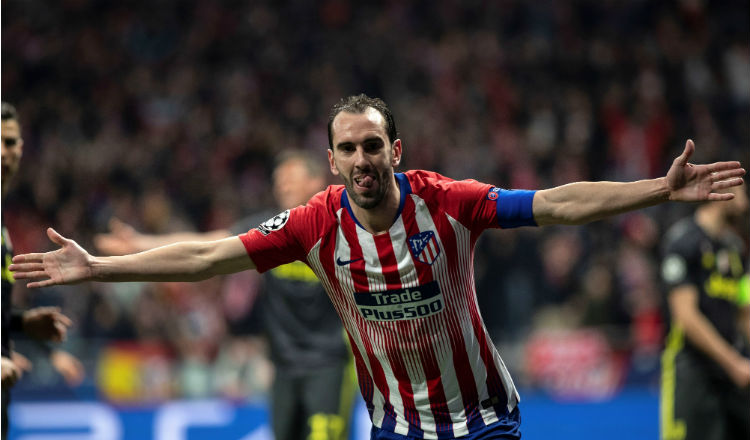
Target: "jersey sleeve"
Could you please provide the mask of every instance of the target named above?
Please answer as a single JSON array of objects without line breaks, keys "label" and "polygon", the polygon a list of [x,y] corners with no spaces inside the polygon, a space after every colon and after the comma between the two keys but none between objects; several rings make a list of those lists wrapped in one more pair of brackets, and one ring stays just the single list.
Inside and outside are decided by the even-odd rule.
[{"label": "jersey sleeve", "polygon": [[319,237],[331,222],[329,204],[331,197],[331,187],[325,191],[317,194],[306,204],[277,214],[261,223],[256,227],[238,236],[242,241],[249,256],[255,264],[258,271],[262,273],[275,267],[295,261],[306,261],[308,252],[319,241]]},{"label": "jersey sleeve", "polygon": [[521,190],[506,190],[472,180],[455,181],[448,192],[447,203],[450,207],[455,199],[459,204],[458,209],[455,213],[463,224],[467,225],[474,229],[501,228],[505,229],[523,226],[537,226],[533,216],[532,203],[535,191]]},{"label": "jersey sleeve", "polygon": [[425,188],[428,192],[431,188],[437,191],[436,195],[440,203],[447,213],[472,230],[479,231],[490,228],[513,228],[523,226],[538,226],[533,216],[532,204],[535,191],[531,190],[507,190],[473,180],[466,180],[456,181],[432,172],[420,171],[413,176],[417,188]]},{"label": "jersey sleeve", "polygon": [[683,229],[677,234],[670,234],[667,241],[662,250],[661,273],[661,279],[668,292],[677,287],[683,285],[690,284],[698,286],[700,283],[698,276],[701,272],[698,244],[688,229]]}]

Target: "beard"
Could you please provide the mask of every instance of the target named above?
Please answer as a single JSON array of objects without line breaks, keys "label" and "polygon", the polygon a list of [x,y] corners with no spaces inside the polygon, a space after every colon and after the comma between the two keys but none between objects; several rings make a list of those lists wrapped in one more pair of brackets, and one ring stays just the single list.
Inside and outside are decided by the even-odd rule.
[{"label": "beard", "polygon": [[356,192],[354,186],[354,179],[351,175],[348,177],[343,177],[345,187],[349,196],[356,205],[364,209],[371,209],[377,207],[381,202],[390,188],[391,182],[388,171],[385,171],[380,174],[375,176],[375,180],[377,184],[375,189],[371,189],[364,193]]}]

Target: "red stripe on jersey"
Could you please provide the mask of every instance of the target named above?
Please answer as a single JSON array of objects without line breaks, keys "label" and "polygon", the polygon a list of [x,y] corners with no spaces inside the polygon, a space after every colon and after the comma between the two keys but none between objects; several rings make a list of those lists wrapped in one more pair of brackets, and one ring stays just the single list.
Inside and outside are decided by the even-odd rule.
[{"label": "red stripe on jersey", "polygon": [[398,266],[392,244],[390,234],[382,234],[374,236],[375,247],[376,246],[383,275],[387,285],[386,290],[398,289],[403,288],[400,275],[398,271]]}]

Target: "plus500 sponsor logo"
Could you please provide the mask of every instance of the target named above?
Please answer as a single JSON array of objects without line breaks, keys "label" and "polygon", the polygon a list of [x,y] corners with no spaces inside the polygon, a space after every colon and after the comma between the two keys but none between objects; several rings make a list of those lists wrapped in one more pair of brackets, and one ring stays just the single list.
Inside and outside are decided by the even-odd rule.
[{"label": "plus500 sponsor logo", "polygon": [[393,321],[420,318],[433,315],[443,310],[444,305],[443,296],[436,280],[424,285],[415,287],[377,292],[355,292],[355,298],[359,311],[365,319],[372,321]]}]

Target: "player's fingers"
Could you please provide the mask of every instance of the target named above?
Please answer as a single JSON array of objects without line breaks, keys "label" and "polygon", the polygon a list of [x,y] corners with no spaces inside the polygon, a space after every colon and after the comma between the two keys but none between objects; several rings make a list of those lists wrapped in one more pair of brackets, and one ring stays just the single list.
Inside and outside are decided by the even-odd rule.
[{"label": "player's fingers", "polygon": [[707,165],[708,172],[720,172],[730,170],[742,173],[739,175],[745,174],[745,169],[742,168],[740,162],[736,161],[726,161],[722,162],[718,162],[711,164]]},{"label": "player's fingers", "polygon": [[9,266],[8,269],[13,272],[21,272],[40,271],[44,271],[44,265],[41,263],[31,262],[33,263],[14,263]]},{"label": "player's fingers", "polygon": [[719,181],[712,183],[711,188],[712,191],[720,190],[733,187],[743,185],[743,179],[739,178],[730,179]]},{"label": "player's fingers", "polygon": [[730,200],[734,198],[734,194],[732,193],[713,193],[713,192],[709,194],[708,199],[710,201],[726,201]]},{"label": "player's fingers", "polygon": [[68,240],[65,238],[52,228],[51,227],[47,229],[47,234],[50,240],[61,247],[65,245]]},{"label": "player's fingers", "polygon": [[57,323],[61,324],[63,326],[68,327],[72,326],[73,322],[70,318],[60,313],[57,317]]},{"label": "player's fingers", "polygon": [[685,147],[681,155],[676,158],[676,161],[678,164],[683,166],[687,164],[689,159],[692,155],[695,149],[694,143],[690,138],[686,142]]},{"label": "player's fingers", "polygon": [[14,279],[34,279],[47,278],[50,276],[44,271],[26,271],[22,272],[14,272]]},{"label": "player's fingers", "polygon": [[734,178],[739,178],[745,174],[745,170],[740,168],[741,169],[734,169],[716,172],[712,172],[711,175],[713,181],[717,181],[728,180]]},{"label": "player's fingers", "polygon": [[[31,253],[27,254],[23,254],[14,256],[12,260],[13,263],[25,263],[23,262],[31,263],[36,262],[40,263],[43,261],[44,253]],[[13,265],[8,268],[10,269]]]},{"label": "player's fingers", "polygon": [[27,284],[27,287],[33,289],[37,288],[41,288],[51,286],[57,284],[51,279],[41,281],[31,282]]}]

